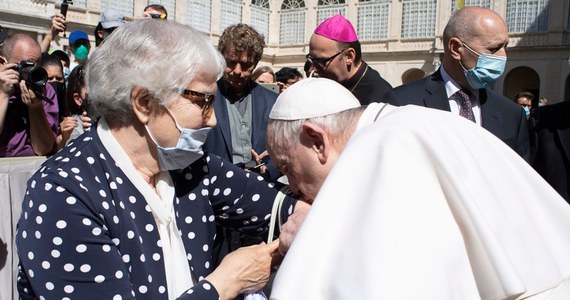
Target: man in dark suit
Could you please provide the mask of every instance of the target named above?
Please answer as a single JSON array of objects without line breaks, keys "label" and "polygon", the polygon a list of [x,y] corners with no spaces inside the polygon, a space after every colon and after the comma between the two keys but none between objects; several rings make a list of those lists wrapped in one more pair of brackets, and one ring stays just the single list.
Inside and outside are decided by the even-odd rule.
[{"label": "man in dark suit", "polygon": [[[245,24],[236,24],[225,29],[219,40],[218,49],[225,58],[226,66],[223,76],[217,83],[218,87],[214,109],[218,125],[211,130],[203,147],[205,151],[215,154],[232,163],[249,170],[258,172],[267,177],[275,180],[280,174],[276,167],[269,161],[266,149],[266,129],[270,112],[279,94],[270,91],[251,80],[250,76],[261,58],[265,44],[263,36],[250,26]],[[257,236],[248,236],[218,225],[216,238],[213,251],[214,265],[218,265],[226,254],[242,246],[246,246],[260,243],[262,239]],[[266,162],[264,166],[258,166]]]},{"label": "man in dark suit", "polygon": [[570,203],[570,117],[570,102],[559,103],[540,107],[533,111],[532,118],[536,119],[536,124],[535,128],[537,145],[536,152],[533,163],[534,168],[566,201]]},{"label": "man in dark suit", "polygon": [[488,88],[502,75],[506,62],[506,53],[505,48],[508,41],[508,30],[503,18],[490,9],[478,7],[466,7],[455,12],[450,19],[443,33],[444,50],[444,58],[442,66],[437,72],[421,80],[400,86],[394,89],[384,97],[385,102],[402,105],[411,104],[449,111],[467,118],[486,129],[502,140],[526,160],[530,161],[528,126],[523,109],[507,98],[492,91]]}]

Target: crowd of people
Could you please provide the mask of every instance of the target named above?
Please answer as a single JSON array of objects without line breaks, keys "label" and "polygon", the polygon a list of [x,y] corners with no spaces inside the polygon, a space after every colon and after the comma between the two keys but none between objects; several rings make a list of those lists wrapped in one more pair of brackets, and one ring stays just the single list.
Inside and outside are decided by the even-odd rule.
[{"label": "crowd of people", "polygon": [[567,103],[540,105],[529,91],[518,93],[512,101],[490,89],[503,72],[507,61],[508,29],[502,17],[490,9],[468,6],[453,13],[443,32],[443,62],[438,70],[422,79],[393,88],[364,58],[353,24],[340,13],[317,25],[310,39],[303,75],[297,68],[259,66],[266,45],[264,37],[248,24],[239,23],[224,29],[216,47],[199,30],[169,20],[165,7],[151,3],[137,19],[128,23],[118,11],[105,10],[93,33],[95,48],[86,31],[70,31],[68,51],[50,51],[50,44],[69,28],[62,14],[53,17],[50,30],[41,44],[26,34],[1,35],[0,59],[0,156],[48,156],[47,160],[28,182],[16,239],[19,259],[18,290],[22,299],[52,298],[151,299],[566,299],[570,298],[570,198],[570,138],[566,116]]}]

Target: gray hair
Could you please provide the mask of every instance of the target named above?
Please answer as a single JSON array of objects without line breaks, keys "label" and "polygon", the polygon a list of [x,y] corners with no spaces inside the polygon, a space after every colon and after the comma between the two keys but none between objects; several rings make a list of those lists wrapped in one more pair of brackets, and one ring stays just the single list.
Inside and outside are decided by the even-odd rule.
[{"label": "gray hair", "polygon": [[115,30],[94,52],[88,60],[86,79],[88,88],[89,98],[98,112],[107,119],[115,121],[119,125],[127,125],[132,121],[131,92],[135,86],[144,87],[158,104],[165,106],[174,100],[196,76],[200,75],[221,77],[225,64],[225,60],[203,34],[189,26],[170,21],[146,19],[132,22]]},{"label": "gray hair", "polygon": [[287,153],[299,144],[299,137],[304,123],[312,123],[321,126],[328,133],[335,144],[339,144],[347,141],[352,134],[361,114],[366,107],[363,106],[350,109],[337,113],[313,118],[297,120],[276,120],[270,119],[268,124],[266,136],[267,144],[272,145],[275,149],[280,148],[282,153]]}]

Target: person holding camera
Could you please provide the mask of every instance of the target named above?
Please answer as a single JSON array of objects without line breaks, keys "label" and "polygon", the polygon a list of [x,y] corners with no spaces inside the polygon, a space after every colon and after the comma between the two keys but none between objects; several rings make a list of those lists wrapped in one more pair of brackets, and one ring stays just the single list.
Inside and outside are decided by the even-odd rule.
[{"label": "person holding camera", "polygon": [[48,155],[54,151],[55,141],[58,131],[58,104],[56,92],[50,85],[46,85],[47,79],[47,74],[43,68],[37,66],[40,59],[41,52],[39,43],[33,38],[25,34],[14,34],[6,39],[4,45],[0,51],[1,59],[3,63],[0,67],[0,157]]}]

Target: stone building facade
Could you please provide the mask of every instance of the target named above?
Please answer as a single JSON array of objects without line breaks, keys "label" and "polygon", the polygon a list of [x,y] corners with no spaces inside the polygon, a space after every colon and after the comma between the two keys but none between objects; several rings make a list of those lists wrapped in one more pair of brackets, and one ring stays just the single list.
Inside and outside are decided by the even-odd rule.
[{"label": "stone building facade", "polygon": [[[261,64],[271,66],[276,70],[287,65],[302,69],[308,49],[308,41],[314,29],[323,20],[339,12],[346,16],[355,26],[363,47],[364,59],[394,86],[420,78],[435,71],[440,65],[443,48],[441,35],[449,17],[457,7],[457,0],[157,0],[150,3],[164,5],[169,11],[169,19],[193,26],[207,34],[215,44],[223,29],[229,25],[240,22],[251,24],[266,37],[267,45]],[[509,27],[510,36],[507,67],[504,75],[493,88],[511,99],[517,91],[526,90],[533,92],[537,97],[546,97],[552,103],[570,99],[570,0],[458,0],[466,5],[475,5],[491,8],[503,16]],[[49,28],[51,16],[60,10],[61,1],[35,0],[0,0],[0,23],[9,33],[24,32],[35,35],[40,41]],[[149,0],[74,0],[68,11],[69,30],[80,29],[92,34],[100,13],[105,8],[120,10],[130,20],[137,19]],[[52,49],[66,49],[67,41],[64,37],[52,42]]]}]

